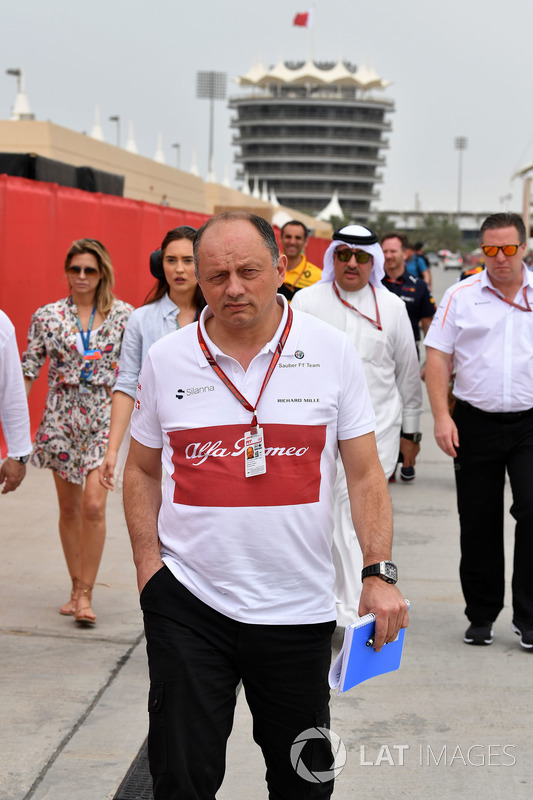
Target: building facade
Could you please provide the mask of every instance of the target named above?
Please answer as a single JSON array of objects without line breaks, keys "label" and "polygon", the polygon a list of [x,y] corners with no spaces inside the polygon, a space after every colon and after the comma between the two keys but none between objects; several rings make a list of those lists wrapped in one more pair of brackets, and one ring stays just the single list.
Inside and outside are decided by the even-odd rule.
[{"label": "building facade", "polygon": [[375,72],[346,63],[308,63],[282,63],[268,71],[258,66],[237,80],[247,94],[229,99],[229,105],[236,113],[231,126],[237,130],[232,142],[239,149],[235,160],[238,164],[237,179],[258,191],[274,193],[279,203],[315,215],[325,208],[336,191],[344,215],[364,222],[370,217],[370,205],[380,197],[376,187],[381,181],[385,159],[382,153],[389,145],[386,135],[392,128],[387,116],[394,110],[393,102],[381,96],[389,83],[378,77]]},{"label": "building facade", "polygon": [[[434,210],[419,210],[402,211],[392,210],[379,211],[379,215],[390,222],[390,228],[405,232],[411,239],[413,233],[418,231],[432,222],[436,225],[447,223],[458,227],[465,243],[477,244],[480,228],[483,222],[494,211],[478,211],[472,212],[462,211],[458,220],[456,211]],[[378,213],[374,213],[374,219]]]}]

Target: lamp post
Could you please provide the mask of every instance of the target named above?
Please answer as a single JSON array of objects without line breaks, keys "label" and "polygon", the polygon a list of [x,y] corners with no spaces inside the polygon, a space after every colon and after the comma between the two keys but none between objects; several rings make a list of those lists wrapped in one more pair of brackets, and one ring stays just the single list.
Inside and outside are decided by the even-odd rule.
[{"label": "lamp post", "polygon": [[6,74],[17,77],[17,92],[21,92],[21,79],[22,73],[21,69],[7,69]]},{"label": "lamp post", "polygon": [[204,98],[210,100],[210,117],[209,140],[208,171],[208,179],[212,177],[213,173],[213,135],[214,113],[214,99],[225,99],[226,95],[227,77],[227,73],[210,71],[208,72],[197,72],[197,98]]},{"label": "lamp post", "polygon": [[120,148],[120,138],[121,140],[120,131],[120,117],[119,115],[109,116],[109,121],[115,122],[116,124],[116,146]]},{"label": "lamp post", "polygon": [[177,169],[180,169],[180,143],[174,143],[170,146],[176,149],[176,165]]},{"label": "lamp post", "polygon": [[500,197],[500,202],[502,205],[503,210],[508,210],[508,204],[512,199],[513,197],[514,196],[510,193]]},{"label": "lamp post", "polygon": [[12,68],[6,70],[6,74],[16,77],[17,81],[17,95],[12,109],[11,120],[31,120],[35,119],[35,115],[31,111],[25,91],[24,80],[24,72],[22,68]]},{"label": "lamp post", "polygon": [[461,203],[462,181],[462,152],[467,149],[468,144],[468,140],[465,136],[455,137],[454,146],[459,153],[458,180],[457,209],[456,225],[460,228]]},{"label": "lamp post", "polygon": [[523,217],[526,229],[526,240],[529,245],[529,241],[531,234],[531,183],[532,179],[530,175],[524,176],[523,193]]}]

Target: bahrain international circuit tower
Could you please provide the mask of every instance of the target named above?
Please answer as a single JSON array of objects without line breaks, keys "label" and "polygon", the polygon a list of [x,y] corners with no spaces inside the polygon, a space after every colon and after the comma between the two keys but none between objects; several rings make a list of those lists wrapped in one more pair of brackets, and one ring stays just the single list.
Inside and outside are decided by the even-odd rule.
[{"label": "bahrain international circuit tower", "polygon": [[386,135],[392,127],[387,117],[394,109],[393,101],[383,97],[383,91],[391,83],[380,78],[374,71],[345,62],[324,63],[310,62],[280,63],[268,71],[259,65],[236,80],[243,90],[242,96],[230,98],[229,105],[236,113],[231,122],[236,132],[232,142],[237,148],[238,180],[242,182],[244,190],[275,198],[281,204],[316,216],[335,200],[345,216],[364,222],[370,215],[371,203],[380,197],[375,187],[383,180],[380,170],[386,164],[382,152],[390,145]]}]

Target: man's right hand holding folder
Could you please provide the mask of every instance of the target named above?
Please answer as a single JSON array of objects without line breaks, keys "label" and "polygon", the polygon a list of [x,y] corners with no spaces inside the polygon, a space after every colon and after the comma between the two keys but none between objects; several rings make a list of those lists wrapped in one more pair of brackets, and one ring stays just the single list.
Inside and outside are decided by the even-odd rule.
[{"label": "man's right hand holding folder", "polygon": [[[359,609],[360,617],[370,612],[375,615],[374,649],[379,652],[384,644],[395,641],[400,629],[408,627],[409,615],[407,603],[395,584],[397,578],[396,569],[391,561],[393,524],[392,507],[386,479],[377,455],[375,437],[372,432],[354,439],[339,440],[339,449],[345,470],[353,523],[363,554],[363,585]],[[374,465],[370,470],[368,464]]]},{"label": "man's right hand holding folder", "polygon": [[380,578],[376,576],[368,576],[363,581],[363,586],[359,608],[359,615],[363,616],[368,613],[373,613],[375,617],[375,629],[373,647],[378,653],[384,644],[392,642],[397,638],[399,630],[408,626],[409,616],[408,606],[403,596],[395,585],[386,583]]}]

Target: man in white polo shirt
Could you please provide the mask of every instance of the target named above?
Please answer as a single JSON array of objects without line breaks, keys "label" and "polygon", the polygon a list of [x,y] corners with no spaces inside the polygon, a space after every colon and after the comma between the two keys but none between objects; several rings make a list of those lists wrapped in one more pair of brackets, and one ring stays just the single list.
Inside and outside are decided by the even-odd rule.
[{"label": "man in white polo shirt", "polygon": [[[507,470],[513,497],[511,512],[516,522],[512,587],[513,627],[525,649],[533,649],[533,581],[531,575],[533,552],[533,278],[523,262],[527,246],[525,226],[520,216],[512,213],[498,213],[488,217],[481,226],[480,239],[487,269],[454,285],[445,293],[425,339],[427,351],[426,381],[434,418],[435,439],[444,452],[454,458],[454,463],[461,532],[461,553],[460,576],[470,625],[463,638],[467,644],[490,645],[493,637],[492,625],[504,605],[504,484]],[[452,367],[455,371],[454,393],[456,400],[453,417],[448,410],[448,388]]]},{"label": "man in white polo shirt", "polygon": [[[391,640],[407,622],[406,605],[396,586],[391,554],[392,519],[386,481],[378,460],[373,432],[374,417],[358,356],[344,335],[321,323],[292,311],[277,290],[284,278],[285,256],[280,256],[271,226],[256,215],[233,211],[210,219],[198,232],[194,247],[198,278],[208,304],[199,321],[153,345],[142,368],[131,426],[132,440],[124,478],[124,499],[144,615],[150,671],[150,713],[149,756],[156,800],[195,797],[214,798],[224,776],[226,742],[231,729],[237,685],[242,681],[254,720],[254,737],[264,752],[270,796],[288,800],[330,797],[334,782],[308,783],[293,770],[289,753],[295,737],[309,728],[329,726],[327,677],[335,619],[331,555],[332,495],[337,447],[343,456],[366,570],[360,610],[376,612],[376,648]],[[312,748],[308,769],[331,769],[331,750],[323,744]],[[161,460],[166,478],[161,498]]]},{"label": "man in white polo shirt", "polygon": [[26,466],[32,449],[29,413],[14,326],[4,312],[0,310],[0,415],[1,425],[8,447],[8,454],[4,461],[0,463],[0,483],[2,495],[14,490],[20,485],[26,474]]}]

